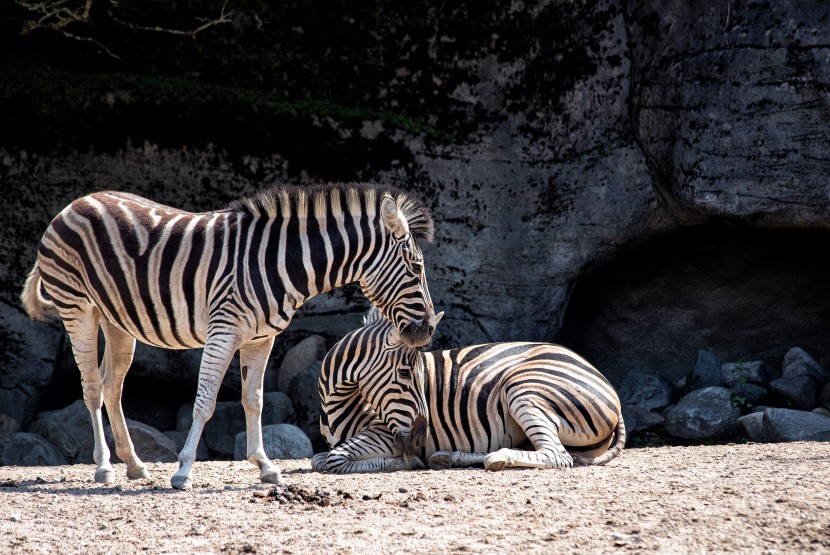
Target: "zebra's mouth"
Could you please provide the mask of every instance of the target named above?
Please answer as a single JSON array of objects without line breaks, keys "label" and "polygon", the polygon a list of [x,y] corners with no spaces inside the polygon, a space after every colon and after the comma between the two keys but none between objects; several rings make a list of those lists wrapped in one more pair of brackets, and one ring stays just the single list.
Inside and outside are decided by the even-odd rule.
[{"label": "zebra's mouth", "polygon": [[424,446],[426,442],[428,431],[428,424],[426,418],[419,414],[414,420],[411,430],[408,434],[399,433],[398,436],[401,443],[401,447],[404,455],[417,455]]},{"label": "zebra's mouth", "polygon": [[413,321],[409,324],[404,324],[400,329],[400,337],[404,344],[411,348],[417,348],[426,346],[431,341],[435,328],[433,324],[428,321]]}]

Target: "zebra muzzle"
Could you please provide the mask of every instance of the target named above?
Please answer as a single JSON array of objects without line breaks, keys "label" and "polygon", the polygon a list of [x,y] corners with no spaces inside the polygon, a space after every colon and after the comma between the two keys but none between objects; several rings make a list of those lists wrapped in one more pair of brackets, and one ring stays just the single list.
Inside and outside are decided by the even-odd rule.
[{"label": "zebra muzzle", "polygon": [[405,455],[415,455],[425,446],[428,430],[427,419],[422,415],[418,415],[414,420],[409,434],[401,437],[403,445],[403,451]]},{"label": "zebra muzzle", "polygon": [[434,320],[434,316],[420,320],[412,319],[409,324],[403,325],[400,329],[400,336],[406,345],[413,348],[422,347],[429,343],[435,330]]}]

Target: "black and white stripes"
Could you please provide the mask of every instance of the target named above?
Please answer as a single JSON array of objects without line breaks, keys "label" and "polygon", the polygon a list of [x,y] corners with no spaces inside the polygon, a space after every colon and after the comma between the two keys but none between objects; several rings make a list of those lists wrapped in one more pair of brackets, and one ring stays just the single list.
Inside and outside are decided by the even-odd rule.
[{"label": "black and white stripes", "polygon": [[[562,346],[546,343],[497,343],[424,353],[394,342],[395,331],[388,323],[378,320],[376,324],[352,332],[332,348],[324,364],[320,383],[322,406],[321,429],[332,448],[331,452],[315,455],[314,469],[333,472],[368,472],[376,469],[375,458],[381,460],[385,469],[417,467],[418,463],[404,457],[407,447],[397,444],[382,422],[368,422],[355,416],[370,412],[374,406],[370,399],[345,407],[338,406],[332,393],[337,387],[323,384],[339,381],[341,350],[345,344],[362,343],[365,334],[393,339],[370,343],[378,351],[395,350],[402,366],[415,368],[423,377],[423,393],[429,414],[429,435],[420,441],[413,438],[410,442],[425,444],[419,454],[433,469],[480,464],[493,471],[510,466],[550,468],[572,466],[575,462],[583,464],[603,464],[617,455],[625,444],[625,433],[618,396],[608,380],[584,359]],[[366,366],[364,373],[370,373],[384,353],[370,351],[350,351],[346,357],[352,366]],[[515,449],[529,440],[534,450],[529,451]]]},{"label": "black and white stripes", "polygon": [[[422,204],[396,189],[362,185],[341,185],[309,188],[277,188],[232,203],[228,208],[207,213],[192,213],[165,206],[129,193],[99,192],[74,201],[55,218],[43,236],[36,261],[21,298],[32,318],[42,318],[51,303],[65,323],[83,379],[85,396],[96,426],[103,396],[111,420],[120,413],[120,394],[108,398],[105,383],[123,381],[136,340],[159,347],[174,349],[204,347],[192,430],[180,457],[180,469],[173,478],[174,487],[189,487],[192,456],[203,424],[212,414],[218,388],[230,359],[238,349],[246,375],[243,398],[249,418],[249,460],[260,467],[262,480],[279,481],[279,471],[263,455],[258,423],[262,392],[262,374],[273,341],[288,325],[295,312],[311,297],[347,283],[359,282],[364,292],[397,328],[403,341],[415,347],[428,341],[434,329],[434,314],[423,270],[423,260],[418,240],[432,240],[432,219]],[[128,474],[147,474],[127,438],[118,448],[119,457],[128,462]],[[99,374],[95,341],[99,324],[123,356],[116,357],[108,345]],[[96,444],[97,479],[113,480],[105,445]]]}]

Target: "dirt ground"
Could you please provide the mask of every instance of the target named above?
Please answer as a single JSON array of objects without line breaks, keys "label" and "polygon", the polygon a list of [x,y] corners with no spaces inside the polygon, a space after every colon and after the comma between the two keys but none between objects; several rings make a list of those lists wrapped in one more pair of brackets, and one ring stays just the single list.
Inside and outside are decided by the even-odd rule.
[{"label": "dirt ground", "polygon": [[0,467],[0,553],[212,553],[223,554],[250,553],[607,553],[635,551],[669,553],[830,553],[830,443],[793,443],[644,448],[628,449],[607,466],[556,470],[508,470],[496,474],[476,469],[341,476],[311,473],[308,459],[281,461],[286,485],[280,488],[257,482],[257,470],[246,462],[200,462],[194,466],[194,488],[188,492],[174,491],[168,486],[175,464],[149,464],[154,478],[129,483],[118,465],[119,482],[110,486],[94,484],[92,465],[57,467]]}]

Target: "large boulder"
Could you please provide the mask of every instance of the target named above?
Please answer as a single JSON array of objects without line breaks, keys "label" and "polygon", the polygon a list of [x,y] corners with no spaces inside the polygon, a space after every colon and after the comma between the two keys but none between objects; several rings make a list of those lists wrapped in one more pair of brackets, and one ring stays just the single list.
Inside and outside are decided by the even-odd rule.
[{"label": "large boulder", "polygon": [[[144,462],[158,462],[169,463],[178,461],[178,450],[174,441],[161,432],[150,426],[130,419],[126,419],[127,428],[137,456]],[[111,452],[111,461],[120,460],[116,453],[111,427],[107,426],[105,430],[106,441]]]},{"label": "large boulder", "polygon": [[23,432],[0,436],[0,467],[8,465],[27,466],[51,466],[67,464],[67,460],[58,448],[41,436],[36,434]]},{"label": "large boulder", "polygon": [[684,389],[686,393],[693,390],[713,386],[720,386],[722,383],[722,363],[714,353],[704,350],[699,350],[695,366],[686,378],[684,385]]},{"label": "large boulder", "polygon": [[673,387],[663,378],[656,374],[637,372],[630,372],[616,390],[623,404],[637,406],[644,410],[649,411],[661,409],[670,405],[672,401]]},{"label": "large boulder", "polygon": [[686,439],[695,440],[709,439],[732,434],[738,430],[737,420],[741,415],[740,408],[734,406],[731,391],[722,387],[712,386],[693,391],[684,397],[667,412],[664,423],[666,431],[673,436]]},{"label": "large boulder", "polygon": [[[235,448],[235,438],[238,433],[246,430],[246,422],[244,408],[240,401],[216,402],[216,407],[213,415],[204,428],[204,440],[211,453],[221,458],[229,458],[233,456]],[[289,398],[283,392],[269,392],[264,394],[261,421],[262,426],[283,423],[296,423],[296,416],[293,407]]]},{"label": "large boulder", "polygon": [[321,402],[318,387],[322,361],[316,360],[294,375],[288,389],[288,394],[295,408],[297,419],[297,425],[308,437],[312,443],[315,452],[327,450],[327,444],[320,431]]},{"label": "large boulder", "polygon": [[[297,427],[291,424],[276,424],[263,427],[263,445],[268,459],[287,459],[308,458],[312,457],[313,453],[311,442],[305,434]],[[247,432],[240,432],[235,438],[234,460],[247,460]]]},{"label": "large boulder", "polygon": [[273,389],[280,391],[287,392],[292,380],[296,375],[315,361],[321,361],[327,352],[325,339],[317,334],[306,338],[286,352],[281,362],[276,375],[276,381],[272,388],[266,385],[266,390]]},{"label": "large boulder", "polygon": [[[4,414],[18,422],[24,430],[31,422],[36,413],[41,390],[50,384],[55,368],[55,364],[60,352],[60,343],[64,333],[62,324],[37,322],[33,321],[7,303],[0,303],[0,414]],[[20,273],[18,286],[22,288],[25,273]],[[11,278],[11,275],[3,276],[0,264],[0,280]],[[10,245],[0,246],[0,252]],[[30,265],[35,263],[32,257]]]},{"label": "large boulder", "polygon": [[824,368],[811,356],[803,349],[799,347],[792,347],[784,356],[782,377],[786,378],[807,377],[815,381],[818,387],[824,386],[830,379],[830,373]]},{"label": "large boulder", "polygon": [[93,463],[94,439],[90,415],[88,410],[83,400],[78,400],[62,409],[39,413],[27,431],[42,436],[58,448],[70,464],[83,463]]},{"label": "large boulder", "polygon": [[809,412],[780,408],[769,408],[764,410],[762,424],[764,433],[768,441],[830,441],[830,418]]}]

